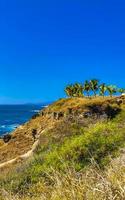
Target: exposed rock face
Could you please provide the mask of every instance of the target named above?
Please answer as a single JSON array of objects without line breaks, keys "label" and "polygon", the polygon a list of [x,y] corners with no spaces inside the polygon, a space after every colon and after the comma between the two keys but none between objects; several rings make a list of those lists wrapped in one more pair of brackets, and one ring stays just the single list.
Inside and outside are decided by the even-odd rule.
[{"label": "exposed rock face", "polygon": [[125,96],[124,95],[120,95],[122,96],[119,96],[111,100],[109,100],[109,103],[116,103],[119,107],[121,104],[125,104]]},{"label": "exposed rock face", "polygon": [[42,115],[40,116],[44,116],[44,112],[42,110],[40,114]]},{"label": "exposed rock face", "polygon": [[52,117],[55,121],[57,118],[57,112],[53,112],[52,115]]},{"label": "exposed rock face", "polygon": [[51,116],[53,120],[59,120],[64,117],[64,113],[62,112],[53,112],[52,111]]},{"label": "exposed rock face", "polygon": [[119,106],[123,103],[122,99],[117,99],[116,102],[118,106],[119,104]]},{"label": "exposed rock face", "polygon": [[92,113],[88,111],[89,112],[84,112],[83,115],[83,117],[88,118],[88,117],[92,117]]},{"label": "exposed rock face", "polygon": [[47,117],[49,118],[47,119],[58,120],[65,118],[71,120],[69,121],[73,120],[77,119],[77,118],[81,120],[82,119],[88,118],[95,119],[106,119],[115,117],[121,110],[120,107],[121,103],[122,105],[122,100],[120,97],[119,99],[115,98],[115,104],[117,104],[116,106],[112,107],[108,101],[106,104],[93,104],[87,105],[87,106],[82,108],[82,107],[77,106],[72,108],[68,107],[66,111],[53,111],[49,110],[46,112],[41,112],[42,116]]},{"label": "exposed rock face", "polygon": [[67,110],[67,114],[70,114],[68,115],[73,114],[73,108],[68,108]]}]

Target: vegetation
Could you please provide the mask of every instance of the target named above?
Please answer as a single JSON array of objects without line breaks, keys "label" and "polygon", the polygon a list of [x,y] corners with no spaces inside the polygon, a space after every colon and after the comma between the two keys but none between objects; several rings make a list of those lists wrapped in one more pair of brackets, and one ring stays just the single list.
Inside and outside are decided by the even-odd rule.
[{"label": "vegetation", "polygon": [[116,86],[110,85],[108,87],[107,85],[107,90],[109,93],[110,97],[114,96],[112,95],[115,94],[116,94],[119,89],[116,88]]},{"label": "vegetation", "polygon": [[90,96],[90,92],[91,88],[89,81],[86,80],[84,84],[83,91],[85,91],[86,92],[88,97]]},{"label": "vegetation", "polygon": [[[100,84],[98,80],[94,79],[90,81],[85,81],[84,85],[76,83],[72,85],[67,86],[65,90],[67,95],[72,98],[61,99],[46,108],[41,112],[22,127],[18,129],[6,145],[1,146],[0,155],[0,159],[3,159],[5,156],[11,158],[17,148],[13,147],[16,142],[20,151],[24,150],[24,143],[33,140],[32,145],[37,138],[39,133],[39,142],[37,148],[34,149],[33,156],[28,159],[25,156],[25,160],[19,159],[13,166],[12,164],[0,169],[0,200],[73,200],[122,200],[125,196],[125,158],[124,154],[125,144],[125,96],[113,97],[114,94],[119,93],[123,93],[125,89],[119,89],[114,86],[108,86],[104,83]],[[59,120],[53,119],[53,113],[62,113],[65,115]],[[95,98],[83,98],[84,95],[97,97]],[[72,112],[68,113],[70,109]]]},{"label": "vegetation", "polygon": [[73,84],[75,85],[70,85],[65,88],[65,91],[68,96],[73,97],[82,97],[83,95],[83,89],[84,89],[82,85],[78,83]]},{"label": "vegetation", "polygon": [[1,200],[76,200],[112,200],[124,200],[125,194],[124,186],[125,172],[125,166],[124,168],[125,163],[119,159],[120,160],[113,160],[108,168],[107,168],[102,172],[96,164],[97,163],[92,162],[92,164],[89,168],[88,170],[84,171],[77,172],[72,168],[67,168],[63,174],[61,171],[53,170],[51,174],[46,174],[46,178],[48,178],[51,183],[51,184],[46,183],[44,179],[32,186],[29,190],[29,194],[15,195],[13,193],[7,192],[4,189],[0,194],[4,197],[2,198],[1,196]]},{"label": "vegetation", "polygon": [[99,86],[100,92],[99,90],[100,95],[104,97],[107,90],[107,87],[105,83],[103,83]]},{"label": "vegetation", "polygon": [[[37,200],[41,199],[50,200],[69,200],[76,199],[81,200],[85,199],[90,200],[124,199],[125,191],[124,192],[125,164],[124,157],[121,153],[121,149],[125,149],[125,111],[124,104],[122,104],[120,113],[116,115],[113,119],[103,120],[98,120],[87,118],[81,123],[75,119],[71,121],[67,118],[58,122],[54,127],[40,136],[39,146],[36,151],[34,157],[25,163],[18,164],[15,169],[10,170],[6,173],[2,172],[0,176],[1,200],[5,199],[12,200],[12,199],[19,200]],[[82,107],[81,101],[82,102],[90,106],[100,105],[101,101],[101,106],[106,103],[106,99],[97,97],[99,98],[87,99],[85,102],[83,98],[63,99],[53,104],[53,107],[58,105],[63,109],[69,102],[76,105],[78,104]],[[115,109],[115,104],[110,103],[110,106]],[[118,159],[114,158],[120,156],[123,158]],[[32,132],[37,132],[33,130],[32,128]],[[38,122],[38,119],[34,119]]]},{"label": "vegetation", "polygon": [[66,95],[69,97],[82,97],[86,95],[86,93],[89,98],[90,94],[91,94],[92,97],[94,95],[96,98],[96,95],[100,95],[104,97],[106,93],[107,94],[109,94],[111,98],[114,94],[119,93],[121,94],[125,92],[125,89],[116,87],[117,86],[111,85],[107,85],[104,83],[99,84],[99,80],[95,79],[93,79],[89,81],[87,79],[84,84],[77,83],[70,85],[66,86],[65,91]]},{"label": "vegetation", "polygon": [[92,79],[92,81],[91,79],[89,85],[90,83],[90,89],[93,91],[94,95],[95,97],[96,95],[97,90],[98,92],[99,87],[98,83],[100,82],[96,79]]}]

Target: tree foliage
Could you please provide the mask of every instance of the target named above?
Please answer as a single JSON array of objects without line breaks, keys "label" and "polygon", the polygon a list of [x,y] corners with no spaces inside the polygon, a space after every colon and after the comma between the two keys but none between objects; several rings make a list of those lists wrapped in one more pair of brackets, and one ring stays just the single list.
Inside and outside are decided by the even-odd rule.
[{"label": "tree foliage", "polygon": [[86,96],[91,97],[89,96],[93,97],[92,96],[96,97],[98,95],[99,97],[99,95],[104,97],[105,95],[109,95],[111,97],[116,94],[123,94],[125,91],[125,89],[123,88],[118,88],[114,85],[107,85],[104,83],[102,83],[100,84],[98,79],[93,79],[89,81],[88,80],[84,80],[86,81],[82,84],[80,83],[71,84],[67,85],[65,89],[65,92],[67,96],[72,98],[73,97],[81,97]]}]

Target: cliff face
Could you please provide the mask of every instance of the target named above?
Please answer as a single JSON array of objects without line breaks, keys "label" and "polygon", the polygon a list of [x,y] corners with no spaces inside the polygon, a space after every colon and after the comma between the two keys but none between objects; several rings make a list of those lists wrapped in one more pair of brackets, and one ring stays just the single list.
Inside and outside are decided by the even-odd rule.
[{"label": "cliff face", "polygon": [[[27,152],[32,149],[32,146],[36,140],[39,140],[39,137],[43,137],[41,135],[44,129],[52,129],[58,126],[58,127],[61,126],[62,121],[66,123],[65,124],[69,122],[73,122],[85,127],[89,125],[89,124],[93,124],[97,122],[99,120],[106,120],[114,118],[124,107],[125,103],[125,97],[116,97],[112,98],[106,97],[105,98],[99,97],[98,97],[90,99],[86,98],[61,99],[43,110],[37,115],[33,117],[30,121],[23,125],[19,127],[12,133],[10,139],[3,141],[1,138],[0,143],[0,164],[15,158]],[[43,140],[44,142],[44,137]]]}]

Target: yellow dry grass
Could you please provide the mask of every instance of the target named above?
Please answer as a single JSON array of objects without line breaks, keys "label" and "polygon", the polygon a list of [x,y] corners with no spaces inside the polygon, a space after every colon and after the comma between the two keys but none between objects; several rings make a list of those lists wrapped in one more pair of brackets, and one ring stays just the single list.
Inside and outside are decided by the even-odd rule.
[{"label": "yellow dry grass", "polygon": [[[72,168],[67,168],[64,174],[58,171],[54,170],[53,169],[53,173],[45,175],[54,183],[50,186],[46,181],[42,180],[29,189],[29,195],[27,194],[28,195],[23,194],[22,196],[16,195],[11,194],[6,191],[3,189],[1,189],[1,196],[0,200],[124,200],[125,198],[125,159],[121,158],[117,159],[112,160],[111,165],[102,172],[97,165],[93,161],[92,166],[85,170],[86,171],[77,172]],[[32,197],[30,194],[31,191],[34,195]]]},{"label": "yellow dry grass", "polygon": [[116,99],[116,97],[112,97],[112,98],[108,96],[107,97],[103,97],[97,96],[98,97],[94,97],[88,98],[89,97],[77,98],[78,97],[71,98],[61,99],[55,102],[46,109],[46,111],[64,111],[64,112],[69,108],[82,107],[84,108],[89,105],[89,106],[94,104],[101,105],[107,103],[109,103]]}]

